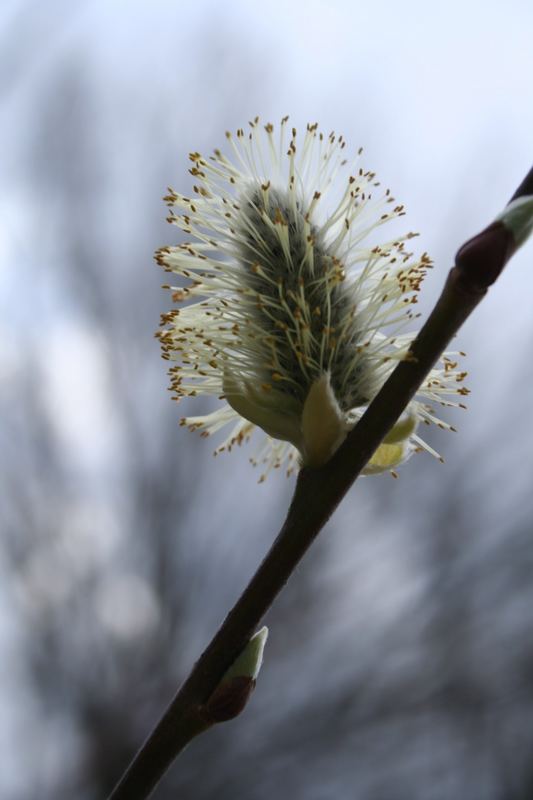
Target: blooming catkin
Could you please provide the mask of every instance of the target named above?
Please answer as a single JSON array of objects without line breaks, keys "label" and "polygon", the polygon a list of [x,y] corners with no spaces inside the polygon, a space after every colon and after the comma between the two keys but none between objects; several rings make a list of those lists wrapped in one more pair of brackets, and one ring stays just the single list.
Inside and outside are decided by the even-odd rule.
[{"label": "blooming catkin", "polygon": [[[344,158],[344,138],[320,133],[316,124],[308,125],[302,142],[284,117],[277,132],[271,124],[260,126],[258,118],[250,123],[250,133],[226,134],[231,158],[216,150],[210,159],[192,152],[193,199],[171,191],[166,200],[172,210],[169,219],[188,237],[177,246],[160,248],[155,258],[167,271],[179,275],[179,285],[169,286],[175,300],[186,304],[163,315],[159,335],[164,358],[177,362],[169,369],[175,399],[207,393],[226,402],[208,415],[183,418],[182,423],[207,435],[232,424],[230,435],[215,451],[220,452],[247,438],[257,426],[267,434],[259,459],[268,469],[286,464],[290,472],[298,454],[301,462],[315,467],[327,462],[364,411],[398,361],[405,358],[415,333],[405,331],[414,318],[413,305],[431,259],[425,253],[416,258],[404,248],[412,233],[386,241],[375,240],[378,227],[405,213],[386,190],[374,198],[379,185],[374,174],[358,166],[361,150],[352,165]],[[454,354],[445,354],[367,465],[366,474],[392,470],[417,449],[437,455],[415,432],[420,421],[451,429],[436,417],[432,405],[461,406],[452,396],[467,394]]]}]

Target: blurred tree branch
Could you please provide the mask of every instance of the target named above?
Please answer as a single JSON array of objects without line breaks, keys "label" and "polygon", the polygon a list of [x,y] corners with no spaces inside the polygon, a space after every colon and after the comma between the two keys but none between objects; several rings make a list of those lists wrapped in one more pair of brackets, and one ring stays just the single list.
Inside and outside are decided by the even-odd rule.
[{"label": "blurred tree branch", "polygon": [[[304,468],[300,472],[286,520],[272,547],[245,590],[204,652],[163,716],[110,796],[110,800],[143,800],[147,798],[178,753],[200,732],[208,727],[202,720],[202,711],[226,671],[246,645],[263,616],[285,584],[299,562],[363,468],[404,409],[449,342],[485,295],[523,239],[509,223],[505,209],[498,219],[462,246],[456,256],[456,263],[431,314],[410,348],[410,356],[398,365],[356,426],[330,461],[319,469]],[[514,194],[509,204],[531,194],[533,179],[533,168]]]}]

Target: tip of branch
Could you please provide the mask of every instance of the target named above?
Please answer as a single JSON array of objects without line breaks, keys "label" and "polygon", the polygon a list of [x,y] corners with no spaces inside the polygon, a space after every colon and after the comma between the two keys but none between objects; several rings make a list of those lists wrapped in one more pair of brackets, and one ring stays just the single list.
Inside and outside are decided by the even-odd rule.
[{"label": "tip of branch", "polygon": [[516,251],[527,239],[533,230],[533,168],[518,188],[508,204],[490,225],[463,245],[456,254],[455,263],[464,284],[469,289],[484,290],[497,280],[508,261]]},{"label": "tip of branch", "polygon": [[533,230],[533,195],[526,195],[517,197],[511,201],[501,213],[497,216],[496,221],[501,221],[504,225],[513,235],[517,247],[521,246],[531,234]]},{"label": "tip of branch", "polygon": [[509,204],[517,198],[529,195],[533,195],[533,167],[532,167],[522,182],[518,187],[509,202]]},{"label": "tip of branch", "polygon": [[477,290],[484,290],[494,283],[517,248],[513,233],[500,221],[495,221],[481,232],[466,242],[458,251],[455,258],[455,264],[465,282]]}]

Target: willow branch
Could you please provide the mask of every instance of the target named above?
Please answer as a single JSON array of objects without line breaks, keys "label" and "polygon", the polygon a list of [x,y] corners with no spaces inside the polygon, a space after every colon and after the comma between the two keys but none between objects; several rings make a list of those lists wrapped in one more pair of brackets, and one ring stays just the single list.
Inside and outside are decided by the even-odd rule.
[{"label": "willow branch", "polygon": [[[248,642],[265,614],[306,552],[390,429],[395,423],[459,328],[486,294],[488,288],[497,278],[520,242],[501,214],[499,219],[461,247],[437,303],[411,347],[409,357],[398,365],[338,451],[326,465],[317,469],[304,468],[300,471],[287,517],[280,532],[259,568],[148,738],[110,796],[110,800],[145,800],[176,757],[189,741],[213,723],[205,713],[206,705],[227,670]],[[514,194],[510,202],[533,193],[533,168]]]}]

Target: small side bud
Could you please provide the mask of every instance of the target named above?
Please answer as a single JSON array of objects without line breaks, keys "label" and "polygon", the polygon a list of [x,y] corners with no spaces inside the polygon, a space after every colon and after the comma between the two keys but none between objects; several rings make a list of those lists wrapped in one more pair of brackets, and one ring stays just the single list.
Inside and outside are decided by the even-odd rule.
[{"label": "small side bud", "polygon": [[256,684],[256,680],[262,664],[264,648],[268,637],[268,627],[263,627],[251,637],[248,643],[235,661],[225,674],[205,705],[201,710],[203,718],[211,724],[227,721],[236,717],[243,711]]},{"label": "small side bud", "polygon": [[256,680],[262,665],[264,650],[268,636],[268,628],[264,626],[253,635],[241,653],[222,678],[221,685],[235,677],[247,677]]},{"label": "small side bud", "polygon": [[218,723],[231,720],[239,715],[244,709],[255,686],[255,680],[242,676],[238,676],[231,679],[226,683],[220,684],[211,696],[208,702],[201,710],[203,719],[210,724]]}]

